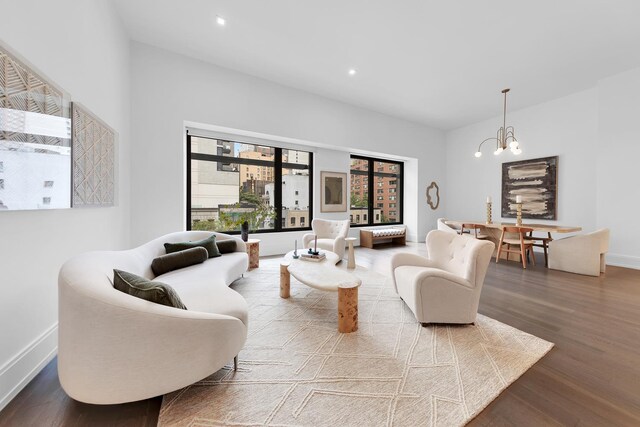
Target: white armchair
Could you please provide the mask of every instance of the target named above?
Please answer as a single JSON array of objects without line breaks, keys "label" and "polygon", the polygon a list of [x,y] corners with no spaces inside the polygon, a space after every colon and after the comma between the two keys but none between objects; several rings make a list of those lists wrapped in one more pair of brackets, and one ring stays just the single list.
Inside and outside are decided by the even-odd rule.
[{"label": "white armchair", "polygon": [[443,231],[450,233],[457,234],[459,234],[459,230],[453,227],[446,224],[446,219],[444,218],[438,218],[437,221],[437,229]]},{"label": "white armchair", "polygon": [[313,233],[308,233],[303,236],[303,248],[311,248],[316,234],[318,238],[317,244],[319,248],[336,253],[341,259],[344,257],[345,249],[345,239],[348,235],[350,224],[349,220],[338,221],[332,220],[327,220],[317,218],[312,221],[312,227]]},{"label": "white armchair", "polygon": [[549,268],[574,273],[593,276],[599,276],[601,272],[605,273],[605,255],[608,251],[609,239],[610,234],[609,229],[602,229],[594,232],[551,241],[549,244]]},{"label": "white armchair", "polygon": [[467,324],[475,322],[482,286],[495,246],[492,242],[459,235],[444,231],[434,230],[427,235],[426,242],[429,258],[407,253],[395,254],[391,259],[393,284],[396,291],[412,311],[420,323],[446,323]]}]

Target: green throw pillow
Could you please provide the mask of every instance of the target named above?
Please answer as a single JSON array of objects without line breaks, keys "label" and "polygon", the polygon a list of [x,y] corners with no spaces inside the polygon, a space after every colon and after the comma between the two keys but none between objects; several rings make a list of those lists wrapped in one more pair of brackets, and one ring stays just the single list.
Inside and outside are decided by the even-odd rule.
[{"label": "green throw pillow", "polygon": [[165,243],[164,246],[167,254],[184,250],[196,247],[203,247],[207,250],[209,259],[210,258],[222,256],[218,249],[216,245],[216,235],[214,234],[207,238],[199,241],[195,241],[176,243]]},{"label": "green throw pillow", "polygon": [[151,266],[153,272],[157,276],[179,269],[204,262],[208,259],[208,253],[206,249],[202,247],[196,247],[181,251],[160,256],[153,260]]},{"label": "green throw pillow", "polygon": [[120,291],[139,298],[152,302],[168,306],[186,310],[187,309],[180,299],[178,295],[172,287],[164,283],[151,281],[145,278],[120,270],[114,269],[114,288]]},{"label": "green throw pillow", "polygon": [[228,240],[217,241],[216,244],[220,253],[225,254],[235,252],[237,247],[237,243],[235,239],[226,239]]}]

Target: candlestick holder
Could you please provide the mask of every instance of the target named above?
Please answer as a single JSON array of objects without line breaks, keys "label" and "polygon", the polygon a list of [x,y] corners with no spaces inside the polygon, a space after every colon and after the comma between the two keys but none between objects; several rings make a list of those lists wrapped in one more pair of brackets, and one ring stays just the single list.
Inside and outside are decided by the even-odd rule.
[{"label": "candlestick holder", "polygon": [[522,226],[522,203],[517,203],[516,206],[516,225],[518,226]]},{"label": "candlestick holder", "polygon": [[487,202],[486,205],[486,224],[492,224],[492,204],[491,202]]},{"label": "candlestick holder", "polygon": [[296,239],[295,244],[293,256],[294,259],[298,259],[299,257],[298,253],[297,252],[297,241]]},{"label": "candlestick holder", "polygon": [[314,246],[313,248],[309,248],[308,253],[312,255],[319,255],[319,251],[317,249],[317,235],[315,235],[314,240]]}]

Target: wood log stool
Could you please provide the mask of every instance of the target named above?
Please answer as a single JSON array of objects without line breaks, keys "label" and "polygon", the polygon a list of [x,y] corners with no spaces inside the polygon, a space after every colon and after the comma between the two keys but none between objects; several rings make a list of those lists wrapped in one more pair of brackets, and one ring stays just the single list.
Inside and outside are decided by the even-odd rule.
[{"label": "wood log stool", "polygon": [[345,282],[338,285],[338,331],[342,333],[350,333],[358,330],[358,288],[360,284],[353,282]]},{"label": "wood log stool", "polygon": [[280,263],[280,297],[285,299],[290,297],[290,274],[288,270],[289,263]]}]

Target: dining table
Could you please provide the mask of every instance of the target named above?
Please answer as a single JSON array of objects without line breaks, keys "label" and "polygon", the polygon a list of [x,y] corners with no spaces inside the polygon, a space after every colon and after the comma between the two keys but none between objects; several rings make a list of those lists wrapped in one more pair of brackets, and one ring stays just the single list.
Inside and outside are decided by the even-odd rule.
[{"label": "dining table", "polygon": [[[478,225],[484,228],[482,233],[488,235],[487,239],[495,243],[494,258],[496,255],[503,227],[513,227],[517,226],[515,222],[494,222],[488,223],[484,221],[473,221],[447,220],[445,222],[448,226],[461,228],[463,224]],[[583,228],[579,226],[570,226],[551,224],[532,223],[524,222],[518,226],[533,229],[533,236],[536,237],[536,233],[547,233],[544,237],[553,238],[552,233],[562,234],[580,232]],[[507,254],[506,259],[510,259]]]}]

